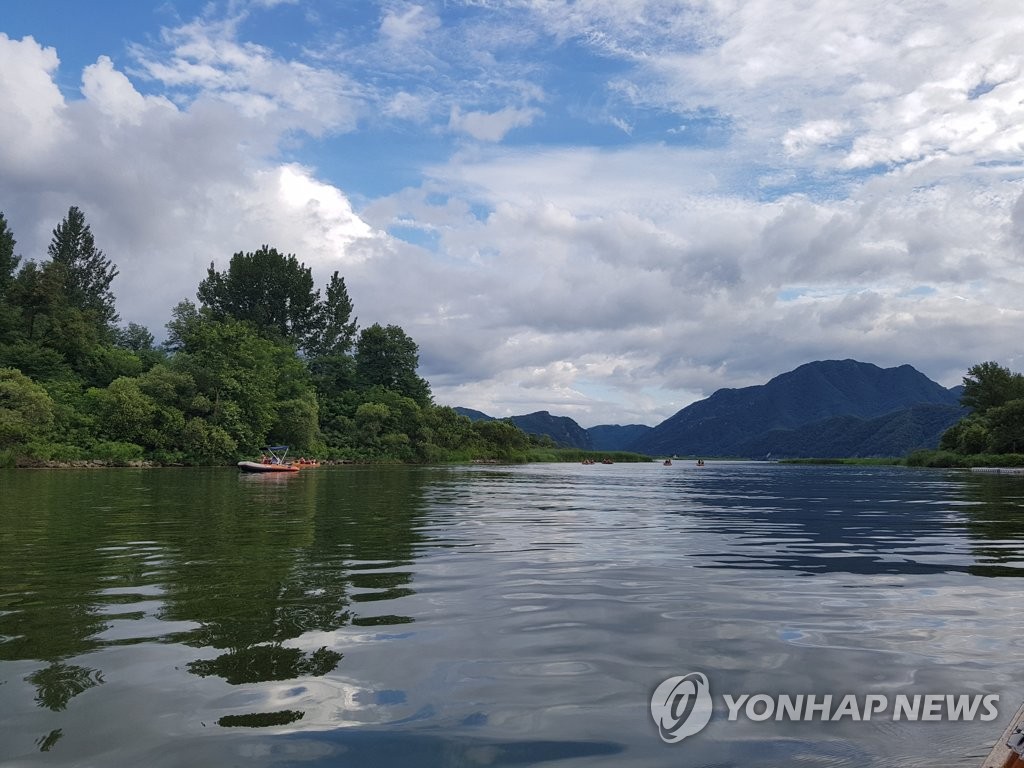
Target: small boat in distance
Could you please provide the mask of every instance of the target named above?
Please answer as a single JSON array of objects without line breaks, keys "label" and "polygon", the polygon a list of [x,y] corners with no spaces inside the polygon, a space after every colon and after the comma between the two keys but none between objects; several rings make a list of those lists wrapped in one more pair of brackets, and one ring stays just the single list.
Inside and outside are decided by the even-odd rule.
[{"label": "small boat in distance", "polygon": [[237,465],[241,471],[265,473],[288,472],[296,472],[300,471],[300,466],[293,462],[285,462],[288,446],[267,446],[259,461],[240,461]]}]

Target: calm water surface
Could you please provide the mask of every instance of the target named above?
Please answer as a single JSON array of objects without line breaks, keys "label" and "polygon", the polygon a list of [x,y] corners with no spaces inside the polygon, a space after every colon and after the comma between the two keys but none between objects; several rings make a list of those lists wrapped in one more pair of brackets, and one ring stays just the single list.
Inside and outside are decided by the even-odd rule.
[{"label": "calm water surface", "polygon": [[[431,468],[318,468],[290,477],[246,476],[229,469],[0,471],[0,765],[7,766],[588,766],[977,766],[1024,696],[1024,554],[1024,479],[904,469],[677,462],[674,467],[646,464]],[[649,713],[649,696],[662,679],[695,671],[708,675],[718,706],[720,693],[1000,694],[997,722],[728,722],[721,705],[707,730],[677,745],[662,744]]]}]

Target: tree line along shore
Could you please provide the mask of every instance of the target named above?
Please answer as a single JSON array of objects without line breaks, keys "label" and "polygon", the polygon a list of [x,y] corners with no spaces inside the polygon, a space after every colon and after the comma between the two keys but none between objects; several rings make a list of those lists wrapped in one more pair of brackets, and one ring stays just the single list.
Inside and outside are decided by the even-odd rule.
[{"label": "tree line along shore", "polygon": [[224,271],[211,266],[197,284],[195,300],[183,300],[172,309],[164,343],[157,344],[150,330],[135,323],[121,324],[111,286],[119,271],[96,243],[83,211],[73,205],[54,229],[46,255],[29,259],[17,254],[14,232],[0,212],[0,466],[218,465],[256,456],[265,444],[288,444],[294,455],[314,456],[326,462],[423,462],[575,460],[575,452],[561,451],[550,439],[526,434],[507,421],[475,422],[433,402],[429,383],[418,374],[418,346],[399,326],[375,324],[360,329],[344,278],[335,272],[322,289],[316,287],[310,270],[295,257],[265,245],[254,251],[235,253]]}]

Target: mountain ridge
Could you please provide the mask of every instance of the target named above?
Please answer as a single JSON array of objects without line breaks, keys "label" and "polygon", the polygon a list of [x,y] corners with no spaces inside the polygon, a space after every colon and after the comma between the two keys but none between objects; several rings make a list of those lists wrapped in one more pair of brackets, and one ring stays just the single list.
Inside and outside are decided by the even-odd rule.
[{"label": "mountain ridge", "polygon": [[[720,389],[707,398],[685,407],[627,446],[629,450],[655,455],[666,454],[736,456],[758,456],[745,444],[756,436],[775,430],[793,430],[838,417],[851,417],[867,421],[909,408],[922,405],[959,406],[957,395],[906,364],[884,369],[872,364],[846,359],[810,362],[774,377],[765,384],[733,389]],[[934,438],[936,445],[941,431]]]},{"label": "mountain ridge", "polygon": [[[590,450],[629,450],[652,455],[689,455],[750,457],[790,457],[899,456],[917,448],[935,448],[942,433],[967,412],[958,404],[962,387],[945,388],[907,364],[886,368],[850,359],[809,362],[776,376],[764,384],[740,388],[724,388],[684,408],[652,428],[646,425],[599,425],[584,429],[571,418],[540,411],[509,418],[525,432],[548,436],[561,445]],[[494,419],[481,411],[458,407],[454,410],[473,419]]]}]

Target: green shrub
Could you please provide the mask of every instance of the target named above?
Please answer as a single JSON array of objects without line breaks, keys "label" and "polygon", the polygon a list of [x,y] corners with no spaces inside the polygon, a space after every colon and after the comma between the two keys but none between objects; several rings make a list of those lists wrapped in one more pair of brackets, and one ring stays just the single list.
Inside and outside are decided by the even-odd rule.
[{"label": "green shrub", "polygon": [[78,446],[64,443],[54,443],[43,441],[34,441],[25,446],[24,455],[29,458],[41,461],[67,462],[84,460],[88,458],[85,450]]},{"label": "green shrub", "polygon": [[101,441],[94,445],[92,451],[92,457],[115,465],[125,465],[142,460],[143,454],[143,447],[133,443],[113,441]]}]

